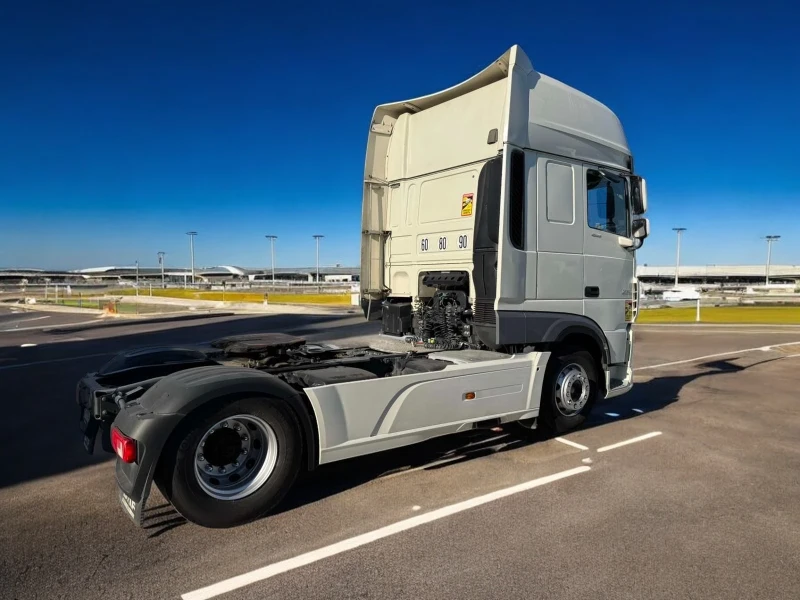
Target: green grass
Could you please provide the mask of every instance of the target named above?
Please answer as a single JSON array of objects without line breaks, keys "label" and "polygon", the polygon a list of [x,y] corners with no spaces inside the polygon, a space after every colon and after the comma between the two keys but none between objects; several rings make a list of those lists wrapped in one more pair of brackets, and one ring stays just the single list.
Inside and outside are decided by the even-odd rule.
[{"label": "green grass", "polygon": [[[742,306],[720,307],[701,307],[700,311],[701,323],[756,324],[800,324],[800,306]],[[641,309],[637,319],[637,323],[681,323],[696,322],[696,308],[691,306],[686,308],[671,308]]]},{"label": "green grass", "polygon": [[[181,299],[219,301],[234,302],[263,303],[265,299],[265,293],[247,292],[198,291],[187,289],[152,289],[152,296]],[[268,293],[268,299],[270,303],[333,305],[350,305],[350,294],[336,294]],[[116,296],[135,295],[135,289],[124,289],[109,293]],[[140,290],[140,295],[150,295],[149,290]]]}]

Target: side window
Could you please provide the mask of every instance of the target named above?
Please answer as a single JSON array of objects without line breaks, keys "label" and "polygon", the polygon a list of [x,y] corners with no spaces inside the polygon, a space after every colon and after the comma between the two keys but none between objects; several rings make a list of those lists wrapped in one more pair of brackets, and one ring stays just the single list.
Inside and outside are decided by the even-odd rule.
[{"label": "side window", "polygon": [[587,223],[590,228],[597,229],[625,237],[630,237],[629,226],[629,211],[628,192],[625,178],[610,172],[590,168],[587,172]]}]

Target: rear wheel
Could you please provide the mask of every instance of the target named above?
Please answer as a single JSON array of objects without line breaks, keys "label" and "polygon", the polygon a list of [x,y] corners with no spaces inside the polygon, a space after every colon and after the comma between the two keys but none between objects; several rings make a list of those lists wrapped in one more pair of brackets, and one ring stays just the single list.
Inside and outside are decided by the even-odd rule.
[{"label": "rear wheel", "polygon": [[234,401],[212,410],[189,417],[166,449],[157,476],[157,485],[180,514],[188,520],[205,527],[220,528],[236,526],[264,516],[279,503],[292,486],[300,469],[302,450],[299,428],[291,409],[277,398],[254,398]]}]

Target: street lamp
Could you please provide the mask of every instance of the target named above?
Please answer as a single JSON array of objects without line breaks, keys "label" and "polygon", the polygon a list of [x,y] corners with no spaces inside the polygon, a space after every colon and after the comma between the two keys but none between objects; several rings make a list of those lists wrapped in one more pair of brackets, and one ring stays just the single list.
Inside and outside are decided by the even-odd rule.
[{"label": "street lamp", "polygon": [[781,236],[777,235],[767,235],[764,239],[767,241],[768,249],[766,267],[766,285],[768,286],[770,281],[769,277],[770,277],[771,251],[772,244],[780,239]]},{"label": "street lamp", "polygon": [[192,284],[196,283],[195,282],[194,254],[194,241],[193,243],[194,238],[198,233],[194,231],[190,231],[186,233],[190,238],[190,244],[191,266],[191,270]]},{"label": "street lamp", "polygon": [[157,254],[158,258],[158,262],[160,266],[161,270],[161,274],[162,288],[166,287],[165,286],[164,262],[165,252],[159,251]]},{"label": "street lamp", "polygon": [[676,257],[675,278],[674,285],[677,286],[678,284],[678,273],[680,261],[680,250],[682,233],[687,229],[685,228],[673,228],[673,231],[677,231],[677,250]]},{"label": "street lamp", "polygon": [[266,235],[265,237],[270,240],[271,250],[271,261],[272,281],[272,285],[274,289],[275,283],[275,260],[274,247],[274,243],[278,236],[272,235]]},{"label": "street lamp", "polygon": [[135,278],[136,278],[135,282],[136,290],[136,296],[140,295],[139,294],[139,262],[138,259],[135,263],[136,273]]},{"label": "street lamp", "polygon": [[316,241],[316,280],[319,286],[320,279],[319,270],[319,247],[320,239],[325,236],[317,234],[313,236]]}]

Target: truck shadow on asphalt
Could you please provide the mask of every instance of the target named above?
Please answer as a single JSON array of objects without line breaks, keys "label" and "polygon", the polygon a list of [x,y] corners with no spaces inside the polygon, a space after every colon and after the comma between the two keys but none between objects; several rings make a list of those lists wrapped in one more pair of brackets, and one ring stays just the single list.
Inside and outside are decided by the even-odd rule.
[{"label": "truck shadow on asphalt", "polygon": [[[412,470],[438,470],[497,453],[510,451],[546,441],[557,436],[541,434],[530,440],[523,440],[509,433],[489,430],[475,430],[469,432],[443,437],[407,447],[343,461],[321,467],[315,471],[304,475],[273,515],[298,509],[373,481]],[[705,377],[742,372],[754,367],[778,360],[783,357],[770,358],[742,366],[733,362],[737,357],[695,364],[691,374],[659,377],[638,384],[627,394],[598,404],[585,424],[572,432],[589,430],[613,422],[634,418],[663,409],[679,400],[680,392],[686,385]],[[151,531],[148,537],[157,537],[186,523],[167,503],[146,511],[144,528]],[[154,515],[156,508],[166,511]],[[261,520],[269,521],[269,516]]]}]

